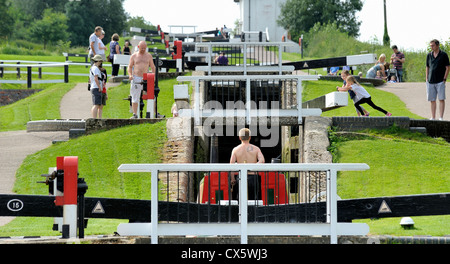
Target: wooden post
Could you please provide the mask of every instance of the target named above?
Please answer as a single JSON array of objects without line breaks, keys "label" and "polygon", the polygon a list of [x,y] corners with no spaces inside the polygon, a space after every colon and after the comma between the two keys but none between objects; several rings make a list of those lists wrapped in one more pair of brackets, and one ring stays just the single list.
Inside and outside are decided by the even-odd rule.
[{"label": "wooden post", "polygon": [[[17,77],[19,80],[21,75],[20,74],[20,69],[18,66],[17,71]],[[17,64],[20,64],[20,62],[17,62]]]},{"label": "wooden post", "polygon": [[69,82],[69,65],[67,64],[65,65],[64,66],[64,82],[67,83]]},{"label": "wooden post", "polygon": [[30,66],[28,67],[27,68],[27,88],[31,88],[32,86],[32,67]]}]

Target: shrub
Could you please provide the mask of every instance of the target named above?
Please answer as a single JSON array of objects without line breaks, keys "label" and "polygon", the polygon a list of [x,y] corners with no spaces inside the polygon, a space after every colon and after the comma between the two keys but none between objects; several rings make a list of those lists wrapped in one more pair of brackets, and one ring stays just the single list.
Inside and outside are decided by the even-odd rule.
[{"label": "shrub", "polygon": [[[369,53],[377,54],[377,57],[384,53],[389,61],[389,59],[393,52],[391,48],[387,46],[383,46],[379,40],[375,37],[370,42],[362,42],[350,36],[345,32],[339,30],[335,23],[325,25],[318,23],[305,35],[305,56],[312,58],[326,58],[339,57],[351,55],[357,55]],[[406,81],[415,82],[425,82],[425,67],[426,51],[403,51],[407,60],[404,65],[404,76]],[[372,65],[361,65],[357,69],[365,74]],[[450,41],[442,44],[444,50],[450,46]]]}]

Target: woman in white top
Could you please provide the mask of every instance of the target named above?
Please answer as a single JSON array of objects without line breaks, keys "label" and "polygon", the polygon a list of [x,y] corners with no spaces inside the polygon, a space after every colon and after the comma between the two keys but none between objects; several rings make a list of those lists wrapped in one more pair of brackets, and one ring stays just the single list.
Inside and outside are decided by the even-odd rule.
[{"label": "woman in white top", "polygon": [[360,105],[366,103],[368,104],[373,108],[383,113],[387,116],[391,116],[392,114],[383,109],[384,108],[379,107],[372,102],[370,94],[357,82],[353,76],[348,76],[346,81],[347,83],[345,87],[338,88],[339,91],[346,91],[351,90],[356,94],[355,99],[355,104],[354,104],[356,108],[361,114],[361,115],[365,115],[364,111],[362,110]]}]

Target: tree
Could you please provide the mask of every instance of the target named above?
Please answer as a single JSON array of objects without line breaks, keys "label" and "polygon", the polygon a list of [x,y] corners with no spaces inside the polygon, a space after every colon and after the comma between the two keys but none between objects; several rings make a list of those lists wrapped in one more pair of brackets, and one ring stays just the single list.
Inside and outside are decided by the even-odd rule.
[{"label": "tree", "polygon": [[10,36],[13,31],[14,23],[14,19],[11,14],[10,11],[10,4],[6,4],[6,0],[0,0],[0,14],[2,14],[0,17],[0,37],[3,37]]},{"label": "tree", "polygon": [[104,41],[105,44],[109,43],[113,34],[117,33],[121,36],[126,24],[127,19],[127,15],[123,7],[124,0],[98,0],[97,3],[99,9],[104,11],[101,16],[97,17],[99,18],[98,25],[102,26],[106,34]]},{"label": "tree", "polygon": [[130,27],[135,27],[144,29],[155,30],[157,29],[156,26],[152,25],[152,23],[145,20],[145,18],[141,16],[137,16],[133,17],[129,17],[126,23],[126,28],[128,31]]},{"label": "tree", "polygon": [[123,0],[82,0],[78,1],[69,1],[66,5],[66,14],[68,18],[68,25],[70,34],[69,39],[73,45],[80,46],[84,46],[88,47],[88,38],[93,33],[96,26],[101,26],[104,30],[106,34],[105,35],[104,43],[111,38],[112,34],[116,33],[121,34],[125,27],[127,16],[123,8]]},{"label": "tree", "polygon": [[69,39],[74,46],[84,46],[88,47],[89,43],[88,38],[94,31],[95,26],[97,26],[91,18],[95,16],[93,10],[92,11],[93,6],[91,1],[87,0],[83,0],[79,2],[75,1],[69,2],[66,6],[66,15],[68,19],[68,23]]},{"label": "tree", "polygon": [[70,0],[15,0],[11,1],[14,5],[25,13],[31,16],[32,19],[38,19],[38,20],[43,18],[44,10],[51,9],[56,12],[64,13],[65,9],[65,4]]},{"label": "tree", "polygon": [[383,0],[384,4],[384,27],[383,44],[385,46],[390,46],[390,38],[388,34],[387,21],[386,4],[386,0]]},{"label": "tree", "polygon": [[340,29],[355,37],[359,35],[359,28],[362,23],[356,19],[356,12],[361,10],[363,5],[362,0],[288,0],[283,4],[281,4],[281,13],[277,21],[278,24],[290,32],[292,36],[296,39],[302,34],[307,32],[317,23],[326,24],[335,22]]},{"label": "tree", "polygon": [[36,20],[34,24],[32,25],[31,30],[32,37],[39,41],[42,41],[44,45],[45,50],[47,43],[52,42],[52,43],[61,40],[65,41],[68,37],[67,28],[68,28],[67,23],[67,18],[64,14],[59,12],[55,12],[51,9],[46,9],[43,14],[43,18],[40,20]]}]

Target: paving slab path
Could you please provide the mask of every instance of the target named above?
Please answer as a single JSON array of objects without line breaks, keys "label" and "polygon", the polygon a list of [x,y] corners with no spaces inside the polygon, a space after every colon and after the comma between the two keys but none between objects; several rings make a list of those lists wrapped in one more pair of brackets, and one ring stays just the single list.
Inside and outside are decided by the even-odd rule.
[{"label": "paving slab path", "polygon": [[91,111],[92,105],[92,101],[91,92],[87,90],[87,83],[78,83],[75,87],[68,92],[61,100],[60,105],[60,114],[62,119],[86,119],[92,117]]},{"label": "paving slab path", "polygon": [[[424,118],[431,118],[431,109],[430,102],[427,101],[426,88],[426,83],[408,82],[403,83],[387,83],[381,86],[377,87],[378,89],[392,93],[398,96],[405,103],[407,108],[413,113],[418,115]],[[446,110],[444,112],[444,120],[450,121],[450,106],[447,102]],[[446,84],[446,94],[450,96],[450,84]],[[439,117],[438,110],[437,111],[437,118]],[[437,108],[439,108],[439,102],[438,104]],[[392,114],[395,116],[395,113]]]}]

